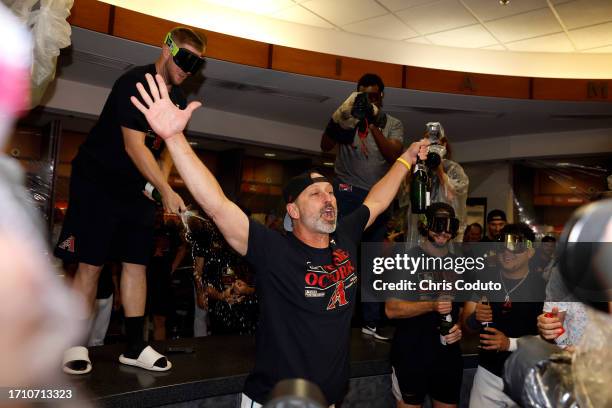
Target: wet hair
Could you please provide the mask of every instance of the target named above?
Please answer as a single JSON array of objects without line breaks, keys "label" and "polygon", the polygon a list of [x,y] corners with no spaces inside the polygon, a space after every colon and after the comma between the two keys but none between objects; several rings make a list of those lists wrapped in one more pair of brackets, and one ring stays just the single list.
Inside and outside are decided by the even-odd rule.
[{"label": "wet hair", "polygon": [[202,33],[197,33],[193,30],[189,28],[185,27],[176,27],[171,30],[171,35],[172,39],[180,45],[188,44],[201,51],[204,52],[206,48],[207,42],[206,36]]}]

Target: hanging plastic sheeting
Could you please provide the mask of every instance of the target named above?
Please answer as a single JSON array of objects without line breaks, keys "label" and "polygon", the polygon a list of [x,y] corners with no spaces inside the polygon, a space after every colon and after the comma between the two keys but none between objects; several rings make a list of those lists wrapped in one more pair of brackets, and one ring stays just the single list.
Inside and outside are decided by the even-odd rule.
[{"label": "hanging plastic sheeting", "polygon": [[55,77],[57,59],[60,49],[70,46],[71,27],[66,20],[70,13],[74,0],[2,0],[13,12],[31,30],[34,45],[33,50],[33,62],[31,80],[31,108],[36,107],[40,102],[49,84]]}]

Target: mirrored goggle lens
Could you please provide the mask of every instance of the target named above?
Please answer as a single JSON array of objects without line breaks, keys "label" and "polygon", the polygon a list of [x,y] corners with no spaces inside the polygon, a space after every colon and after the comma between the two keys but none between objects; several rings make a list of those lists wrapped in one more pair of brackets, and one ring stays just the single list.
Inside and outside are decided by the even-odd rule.
[{"label": "mirrored goggle lens", "polygon": [[174,55],[173,59],[177,66],[178,66],[186,73],[196,74],[202,67],[205,60],[186,50],[181,47],[178,52]]},{"label": "mirrored goggle lens", "polygon": [[522,238],[524,237],[508,234],[506,234],[500,237],[501,245],[502,249],[504,249],[514,253],[523,253],[528,249],[533,247],[532,241]]},{"label": "mirrored goggle lens", "polygon": [[432,221],[432,225],[430,226],[430,230],[436,233],[441,233],[445,232],[452,235],[456,233],[458,229],[459,223],[458,219],[454,218],[442,217],[435,217]]}]

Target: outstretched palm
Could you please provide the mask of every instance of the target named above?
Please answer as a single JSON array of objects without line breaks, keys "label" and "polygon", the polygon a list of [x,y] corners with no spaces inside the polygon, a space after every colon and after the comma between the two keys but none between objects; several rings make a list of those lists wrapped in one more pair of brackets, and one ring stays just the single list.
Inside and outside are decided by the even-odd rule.
[{"label": "outstretched palm", "polygon": [[141,103],[136,97],[132,96],[131,101],[144,115],[152,129],[155,133],[164,139],[167,139],[182,132],[186,126],[194,110],[201,106],[201,102],[192,102],[183,110],[174,105],[169,96],[166,85],[163,79],[160,75],[156,75],[155,82],[150,74],[146,74],[145,77],[149,86],[150,95],[141,83],[137,83],[137,88],[146,106]]}]

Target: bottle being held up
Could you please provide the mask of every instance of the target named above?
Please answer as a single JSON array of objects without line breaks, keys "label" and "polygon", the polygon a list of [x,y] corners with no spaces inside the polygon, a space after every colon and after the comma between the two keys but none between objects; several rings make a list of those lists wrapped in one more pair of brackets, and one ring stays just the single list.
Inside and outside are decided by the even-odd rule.
[{"label": "bottle being held up", "polygon": [[[481,333],[486,333],[485,328],[489,327],[493,327],[493,323],[492,319],[487,320],[489,321],[481,321],[481,325],[482,325],[481,329]],[[489,307],[490,309],[490,305],[488,300],[486,296],[482,296],[481,300],[480,301],[481,304]]]},{"label": "bottle being held up", "polygon": [[411,210],[413,214],[424,214],[427,208],[430,204],[430,193],[428,190],[428,178],[427,169],[423,161],[418,158],[414,168],[410,189]]},{"label": "bottle being held up", "polygon": [[144,188],[143,193],[144,193],[146,197],[160,205],[162,204],[162,198],[161,194],[158,189],[149,182],[147,182]]},{"label": "bottle being held up", "polygon": [[453,326],[453,322],[452,317],[450,313],[446,314],[440,314],[439,333],[440,331],[440,341],[442,345],[447,345],[446,341],[445,336],[449,334],[450,330]]},{"label": "bottle being held up", "polygon": [[[480,334],[486,334],[488,335],[493,334],[486,329],[489,328],[494,328],[494,323],[492,317],[492,310],[490,306],[489,302],[486,296],[483,296],[479,302],[481,306],[485,309],[487,309],[490,314],[491,318],[484,320],[480,320],[481,325]],[[481,352],[490,352],[490,350],[484,350],[481,342],[479,346]],[[482,341],[482,338],[479,339]]]}]

